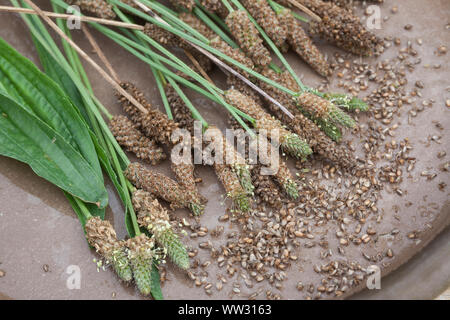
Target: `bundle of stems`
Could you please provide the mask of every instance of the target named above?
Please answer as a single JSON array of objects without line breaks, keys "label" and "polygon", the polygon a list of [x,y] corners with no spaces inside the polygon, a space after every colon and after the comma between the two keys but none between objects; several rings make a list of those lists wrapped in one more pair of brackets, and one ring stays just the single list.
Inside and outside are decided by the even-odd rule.
[{"label": "bundle of stems", "polygon": [[[10,0],[15,7],[22,7],[35,10],[48,24],[62,36],[62,43],[67,59],[61,52],[42,22],[38,17],[21,15],[28,27],[39,50],[40,56],[49,74],[71,97],[92,130],[92,137],[96,143],[97,153],[102,167],[113,183],[125,208],[125,223],[128,233],[131,238],[139,237],[141,239],[145,236],[140,230],[130,197],[131,185],[122,172],[130,162],[114,138],[103,118],[101,112],[111,120],[112,116],[94,95],[93,90],[76,51],[72,44],[70,33],[65,24],[59,19],[55,25],[32,1],[25,0],[21,6],[17,0]],[[70,202],[74,209],[78,214],[82,223],[86,225],[87,236],[90,244],[96,247],[99,253],[113,252],[117,249],[109,249],[115,238],[115,234],[111,226],[105,225],[101,222],[91,223],[94,219],[91,209],[82,201],[67,194]],[[148,264],[137,267],[131,263],[132,274],[142,293],[148,295],[151,291],[154,298],[161,299],[162,295],[159,286],[159,275],[157,267],[160,257],[151,253],[152,258]],[[114,267],[119,276],[125,280],[130,280],[129,274],[117,267],[128,265],[127,261],[130,257],[105,254],[105,258],[112,258]],[[125,244],[121,243],[119,248],[125,248]],[[55,5],[54,11],[61,13]],[[149,248],[153,250],[149,240],[148,239]],[[130,252],[131,248],[127,248],[125,252]],[[138,258],[141,253],[139,252],[135,258]],[[117,265],[118,260],[123,261]]]}]

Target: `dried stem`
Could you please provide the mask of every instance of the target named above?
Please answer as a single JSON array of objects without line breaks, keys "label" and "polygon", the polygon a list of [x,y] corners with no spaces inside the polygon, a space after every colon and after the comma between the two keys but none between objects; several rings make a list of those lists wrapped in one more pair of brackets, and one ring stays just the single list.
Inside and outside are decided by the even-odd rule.
[{"label": "dried stem", "polygon": [[23,0],[27,3],[41,16],[43,20],[47,22],[49,26],[53,29],[65,40],[97,71],[101,74],[100,75],[125,97],[143,113],[147,114],[148,112],[140,103],[129,94],[110,76],[76,44],[47,16],[45,14],[41,9],[30,0]]},{"label": "dried stem", "polygon": [[[118,21],[86,16],[76,16],[72,14],[66,14],[58,13],[47,11],[42,11],[46,16],[54,18],[59,18],[67,20],[75,17],[81,21],[98,23],[106,25],[110,25],[130,29],[139,30],[143,30],[144,28],[143,26],[135,24],[127,23],[122,22]],[[11,7],[12,6],[0,6],[0,12],[5,12],[18,13],[38,15],[38,13],[32,9]]]},{"label": "dried stem", "polygon": [[[253,89],[280,108],[288,117],[292,118],[294,117],[290,111],[276,100],[261,89],[256,85],[241,74],[232,68],[202,47],[187,39],[183,39],[193,47],[206,56],[212,60],[215,64],[231,73],[238,78],[244,82]],[[139,6],[144,12],[154,19],[160,24],[169,27],[173,30],[171,25],[164,20],[156,14],[148,7],[136,0],[133,0],[135,4]],[[168,31],[172,31],[168,29]]]},{"label": "dried stem", "polygon": [[312,18],[318,22],[321,22],[322,20],[321,18],[305,6],[304,5],[300,3],[295,0],[288,0],[290,3],[299,9],[303,12],[307,14]]},{"label": "dried stem", "polygon": [[85,25],[82,25],[82,30],[93,48],[95,52],[96,52],[100,59],[109,71],[111,75],[117,83],[121,82],[117,74],[109,61],[106,57],[104,53],[101,49],[96,41],[88,29]]},{"label": "dried stem", "polygon": [[198,70],[206,80],[208,80],[211,84],[215,85],[214,84],[213,80],[209,77],[205,70],[203,69],[199,63],[195,58],[189,51],[185,50],[184,51],[184,52]]}]

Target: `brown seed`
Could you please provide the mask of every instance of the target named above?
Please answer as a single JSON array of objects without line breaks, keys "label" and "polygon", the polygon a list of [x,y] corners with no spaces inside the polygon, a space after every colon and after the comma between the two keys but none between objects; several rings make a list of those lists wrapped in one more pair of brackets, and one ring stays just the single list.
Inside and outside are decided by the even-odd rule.
[{"label": "brown seed", "polygon": [[394,254],[393,253],[392,249],[388,249],[386,253],[386,255],[390,258],[392,258]]},{"label": "brown seed", "polygon": [[0,278],[4,277],[6,274],[6,272],[4,270],[0,269]]},{"label": "brown seed", "polygon": [[445,55],[447,52],[447,47],[444,45],[440,45],[442,46],[439,46],[437,51],[438,53],[438,55]]},{"label": "brown seed", "polygon": [[48,264],[44,264],[43,267],[44,272],[49,272],[49,268]]}]

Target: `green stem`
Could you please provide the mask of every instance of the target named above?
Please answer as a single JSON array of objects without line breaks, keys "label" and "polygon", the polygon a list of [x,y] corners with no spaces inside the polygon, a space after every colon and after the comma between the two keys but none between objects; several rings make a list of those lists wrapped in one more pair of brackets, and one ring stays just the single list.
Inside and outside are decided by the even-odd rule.
[{"label": "green stem", "polygon": [[227,0],[221,0],[224,5],[230,13],[234,12],[234,8],[231,5]]},{"label": "green stem", "polygon": [[83,214],[85,216],[86,220],[88,220],[92,218],[92,216],[86,206],[85,203],[78,198],[76,197],[71,197],[73,198],[80,209],[80,210]]},{"label": "green stem", "polygon": [[166,113],[168,118],[172,120],[173,120],[173,115],[164,89],[164,85],[160,76],[160,72],[153,67],[150,67],[156,82]]},{"label": "green stem", "polygon": [[[265,32],[259,25],[256,21],[248,12],[242,4],[237,0],[231,0],[240,10],[244,10],[247,14],[249,18],[255,26],[266,42],[282,63],[285,67],[291,74],[298,84],[302,91],[306,91],[307,89],[300,80],[295,72],[279,50],[278,48],[273,42],[270,38]],[[227,0],[222,0],[225,1]]]},{"label": "green stem", "polygon": [[[275,2],[272,0],[267,0],[269,4],[276,13],[279,13],[281,10],[286,9],[285,7],[280,4]],[[296,18],[301,21],[307,23],[309,23],[309,20],[306,18],[302,16],[291,10],[291,14]]]},{"label": "green stem", "polygon": [[110,153],[112,157],[113,165],[119,178],[121,184],[124,192],[125,198],[125,206],[127,206],[131,219],[133,226],[134,231],[136,236],[140,235],[140,231],[139,226],[137,222],[137,218],[133,207],[128,189],[127,181],[125,178],[119,162],[115,151],[110,141],[107,140],[107,146]]},{"label": "green stem", "polygon": [[[177,14],[173,12],[169,11],[169,9],[160,3],[156,1],[152,2],[145,0],[140,0],[141,2],[159,13],[169,21],[165,21],[167,22],[172,21],[174,24],[179,26],[187,31],[196,37],[207,44],[208,40],[205,36],[185,22],[178,18]],[[119,1],[115,0],[112,0],[113,3],[118,4]]]},{"label": "green stem", "polygon": [[[32,34],[67,73],[71,78],[81,95],[88,109],[91,110],[99,124],[102,131],[107,133],[108,137],[112,142],[122,162],[126,165],[130,162],[127,157],[112,135],[97,108],[94,102],[91,98],[91,94],[87,90],[84,84],[80,80],[78,76],[69,64],[51,37],[47,30],[39,19],[39,17],[21,14],[21,16],[29,28]],[[11,0],[14,6],[21,7],[16,0]],[[24,7],[30,8],[25,5]]]},{"label": "green stem", "polygon": [[197,7],[198,7],[204,12],[213,20],[223,29],[227,31],[228,31],[228,27],[218,15],[214,13],[209,11],[202,5],[201,4],[199,0],[195,0],[196,6]]},{"label": "green stem", "polygon": [[215,24],[213,20],[210,19],[210,17],[197,7],[194,7],[193,13],[201,20],[211,29],[217,34],[226,42],[232,47],[235,48],[239,48],[239,47],[222,29]]},{"label": "green stem", "polygon": [[[188,34],[151,16],[120,2],[117,2],[118,6],[125,8],[134,14],[188,41],[206,50],[252,75],[257,78],[295,97],[298,94],[274,81],[265,77],[237,61],[224,54],[220,51],[197,39]],[[147,36],[147,41],[154,47],[178,63],[186,67],[193,72],[192,77],[197,81],[201,82],[198,78],[205,80],[191,69],[179,59],[154,40]],[[54,1],[61,1],[59,0],[51,0]]]}]

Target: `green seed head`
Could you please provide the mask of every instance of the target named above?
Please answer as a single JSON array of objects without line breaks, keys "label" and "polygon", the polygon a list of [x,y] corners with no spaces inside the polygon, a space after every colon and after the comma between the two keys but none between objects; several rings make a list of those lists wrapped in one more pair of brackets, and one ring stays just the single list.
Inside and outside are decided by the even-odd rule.
[{"label": "green seed head", "polygon": [[137,286],[139,290],[142,294],[146,296],[150,294],[151,290],[151,277],[152,265],[155,254],[154,242],[153,238],[149,238],[144,234],[140,234],[140,235],[131,239],[127,240],[128,253],[128,257],[130,261],[134,279]]},{"label": "green seed head", "polygon": [[329,113],[329,119],[336,124],[338,124],[349,128],[353,128],[356,124],[354,119],[352,118],[342,110],[334,105],[333,106]]},{"label": "green seed head", "polygon": [[297,199],[299,195],[298,191],[298,187],[296,183],[292,180],[290,179],[288,179],[284,182],[283,187],[285,191],[289,197],[295,200]]},{"label": "green seed head", "polygon": [[189,208],[192,212],[195,215],[193,216],[198,216],[203,214],[205,209],[204,205],[198,203],[192,202],[189,203]]},{"label": "green seed head", "polygon": [[116,273],[119,277],[122,280],[127,282],[131,281],[133,277],[131,268],[127,253],[123,247],[122,247],[113,251],[111,259],[111,263]]},{"label": "green seed head", "polygon": [[189,257],[186,249],[183,244],[180,240],[178,236],[174,233],[172,229],[167,229],[161,232],[155,232],[155,237],[157,242],[165,249],[167,254],[172,261],[181,268],[185,270],[189,268],[190,264],[189,261]]},{"label": "green seed head", "polygon": [[321,130],[328,136],[333,140],[336,142],[340,142],[340,141],[342,137],[342,133],[340,129],[335,125],[329,121],[324,120],[320,119],[315,119],[314,121]]},{"label": "green seed head", "polygon": [[349,110],[359,110],[364,112],[368,111],[369,107],[365,102],[360,99],[356,97],[351,97],[353,98],[349,101],[348,106]]},{"label": "green seed head", "polygon": [[304,158],[312,153],[312,150],[308,144],[296,134],[292,133],[291,133],[281,138],[281,147],[288,153],[293,156],[297,158]]},{"label": "green seed head", "polygon": [[152,259],[143,255],[138,255],[131,259],[132,264],[133,268],[133,274],[135,282],[141,294],[146,296],[150,295],[151,291],[151,271]]},{"label": "green seed head", "polygon": [[250,208],[250,200],[247,196],[246,194],[241,194],[236,196],[232,199],[233,201],[233,202],[239,210],[239,211],[244,212],[248,212]]},{"label": "green seed head", "polygon": [[235,164],[233,167],[234,171],[238,177],[241,185],[247,193],[247,194],[252,195],[254,190],[254,185],[253,185],[251,176],[250,171],[247,165]]}]

